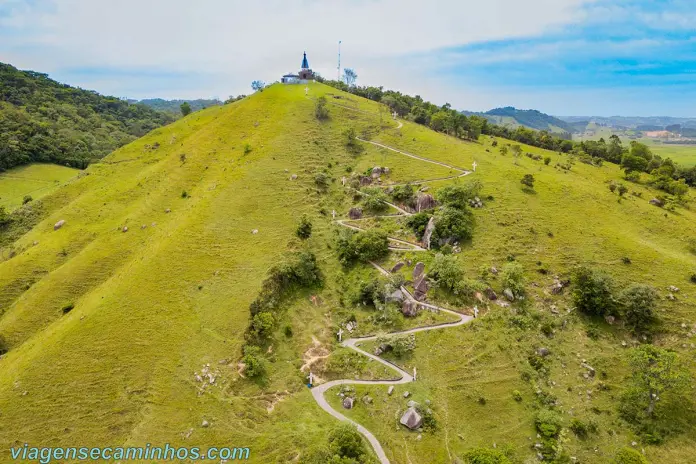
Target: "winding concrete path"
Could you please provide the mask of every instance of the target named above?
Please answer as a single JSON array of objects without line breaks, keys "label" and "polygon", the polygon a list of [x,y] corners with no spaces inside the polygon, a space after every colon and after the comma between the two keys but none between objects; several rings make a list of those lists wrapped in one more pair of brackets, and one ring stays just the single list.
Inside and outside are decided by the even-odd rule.
[{"label": "winding concrete path", "polygon": [[[330,406],[324,395],[331,388],[341,385],[396,385],[409,383],[414,381],[413,376],[397,365],[359,348],[360,343],[376,340],[378,335],[346,339],[340,344],[380,363],[399,374],[399,378],[395,380],[365,380],[343,379],[330,381],[316,386],[311,389],[313,397],[319,406],[336,419],[353,424],[362,435],[366,437],[374,450],[381,464],[390,464],[382,446],[375,436],[363,426],[342,414]],[[404,335],[459,326],[471,321],[474,317],[445,308],[417,301],[405,287],[401,286],[401,290],[407,299],[420,306],[436,311],[441,311],[458,317],[457,321],[393,332],[387,335]],[[437,180],[446,180],[466,176],[473,172],[464,169],[409,153],[384,144],[358,138],[358,140],[392,151],[411,158],[441,166],[458,171],[457,175],[441,178],[411,182],[411,184],[421,184]],[[389,247],[391,251],[429,251],[419,245],[389,236],[391,242],[403,245],[407,248]],[[401,214],[381,216],[390,217],[409,216],[413,214],[396,205],[385,201],[385,203],[397,210]],[[359,231],[365,231],[360,227],[346,223],[346,219],[334,221],[338,225]],[[371,265],[384,275],[388,276],[392,274],[376,263],[371,261]],[[369,112],[330,102],[345,109],[365,113]],[[398,125],[396,129],[400,129],[404,124],[398,120]],[[355,190],[364,195],[369,194]]]}]

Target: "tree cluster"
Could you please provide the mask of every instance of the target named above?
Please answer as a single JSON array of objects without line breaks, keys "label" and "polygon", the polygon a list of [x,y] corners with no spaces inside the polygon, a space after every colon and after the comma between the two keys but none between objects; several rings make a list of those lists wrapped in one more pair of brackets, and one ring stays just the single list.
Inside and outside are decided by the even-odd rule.
[{"label": "tree cluster", "polygon": [[103,96],[95,92],[72,87],[54,81],[45,74],[29,71],[21,71],[9,65],[0,63],[0,171],[31,162],[50,162],[84,169],[92,160],[101,158],[116,149],[144,135],[154,129],[173,121],[174,117],[141,104],[133,104],[115,97]]}]

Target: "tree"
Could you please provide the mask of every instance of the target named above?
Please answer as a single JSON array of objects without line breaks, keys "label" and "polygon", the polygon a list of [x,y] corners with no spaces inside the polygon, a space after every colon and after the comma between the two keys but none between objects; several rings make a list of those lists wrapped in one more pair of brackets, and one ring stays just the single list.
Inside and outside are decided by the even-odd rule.
[{"label": "tree", "polygon": [[524,270],[521,264],[514,262],[508,262],[503,266],[501,274],[501,283],[504,288],[509,288],[513,293],[517,297],[524,295],[526,280],[524,276]]},{"label": "tree", "polygon": [[24,205],[32,201],[33,201],[33,197],[30,195],[25,195],[23,198],[22,204]]},{"label": "tree", "polygon": [[618,187],[618,192],[619,196],[623,197],[628,191],[628,189],[623,183],[619,183],[617,189]]},{"label": "tree", "polygon": [[311,236],[313,227],[312,223],[307,216],[308,215],[303,215],[300,220],[300,222],[296,230],[296,234],[299,238],[304,240],[307,239]]},{"label": "tree", "polygon": [[480,180],[475,180],[462,185],[455,184],[444,187],[437,191],[437,199],[444,205],[460,209],[464,209],[468,205],[468,201],[475,198],[480,192],[483,186]]},{"label": "tree", "polygon": [[525,186],[533,190],[535,180],[533,175],[531,174],[525,174],[521,180],[520,182]]},{"label": "tree", "polygon": [[619,298],[620,303],[622,307],[622,312],[628,326],[636,333],[643,333],[649,330],[649,326],[655,320],[655,313],[658,296],[654,289],[645,285],[633,285],[622,292]]},{"label": "tree", "polygon": [[545,165],[549,165],[551,161],[551,158],[548,156],[547,155],[544,159],[544,163]]},{"label": "tree", "polygon": [[573,298],[576,308],[580,311],[587,314],[603,316],[611,314],[615,311],[616,302],[613,296],[613,289],[614,285],[612,280],[608,275],[593,269],[584,266],[580,266],[574,271],[572,280],[574,285],[573,294]]},{"label": "tree", "polygon": [[330,451],[341,458],[349,458],[354,459],[358,462],[364,462],[367,458],[367,453],[365,445],[360,434],[352,424],[343,424],[336,427],[329,433],[328,440]]},{"label": "tree", "polygon": [[350,87],[354,86],[358,76],[354,69],[350,68],[345,68],[344,71],[344,75],[343,77],[346,84]]},{"label": "tree", "polygon": [[389,250],[389,241],[386,233],[378,229],[373,229],[362,233],[357,233],[346,231],[338,237],[336,248],[338,253],[338,257],[342,264],[347,265],[356,260],[366,262],[376,260],[388,254]]},{"label": "tree", "polygon": [[244,372],[246,376],[254,378],[255,377],[259,377],[264,375],[266,370],[266,364],[265,360],[261,354],[261,350],[258,346],[250,345],[245,345],[243,348],[243,353],[242,362],[245,366]]},{"label": "tree", "polygon": [[187,102],[185,102],[181,104],[180,107],[181,112],[184,117],[190,114],[192,111],[190,104]]},{"label": "tree", "polygon": [[263,91],[266,85],[265,82],[258,80],[253,80],[251,84],[252,89],[254,92]]},{"label": "tree", "polygon": [[441,253],[437,253],[431,265],[431,268],[428,274],[440,286],[451,291],[455,290],[464,276],[464,272],[456,259],[453,255],[445,255]]},{"label": "tree", "polygon": [[629,362],[632,372],[630,394],[631,398],[638,399],[645,408],[645,414],[649,417],[654,417],[656,409],[663,396],[667,394],[679,395],[688,388],[690,379],[689,371],[679,360],[677,353],[660,348],[653,345],[647,344],[634,349],[630,353]]},{"label": "tree", "polygon": [[436,243],[440,242],[447,243],[468,240],[473,236],[474,222],[474,216],[470,209],[458,209],[450,207],[444,207],[436,214],[435,225],[435,229],[430,243]]},{"label": "tree", "polygon": [[642,172],[646,169],[648,162],[645,158],[637,156],[630,154],[625,154],[621,160],[621,166],[625,171],[626,173],[635,172]]},{"label": "tree", "polygon": [[511,146],[511,150],[514,157],[517,158],[521,155],[522,151],[522,149],[520,145],[518,144],[516,144]]}]

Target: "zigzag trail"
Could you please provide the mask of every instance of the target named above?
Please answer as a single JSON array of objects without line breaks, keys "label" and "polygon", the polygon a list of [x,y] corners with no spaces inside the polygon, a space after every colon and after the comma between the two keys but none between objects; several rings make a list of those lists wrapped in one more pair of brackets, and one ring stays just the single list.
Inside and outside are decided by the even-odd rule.
[{"label": "zigzag trail", "polygon": [[[325,392],[336,386],[348,384],[355,385],[395,385],[404,384],[414,381],[413,376],[395,364],[390,362],[359,348],[359,344],[377,339],[377,335],[347,339],[341,343],[342,346],[353,350],[384,365],[399,374],[400,378],[396,380],[365,380],[343,379],[327,382],[312,388],[311,392],[318,405],[328,413],[339,420],[353,424],[361,434],[365,436],[373,448],[381,464],[389,464],[390,462],[377,438],[366,428],[335,410],[329,405],[324,396]],[[457,321],[393,332],[388,335],[402,335],[459,326],[471,321],[474,317],[445,308],[417,301],[405,287],[401,286],[401,290],[407,299],[419,306],[425,307],[431,310],[440,311],[456,316]],[[421,161],[435,164],[459,171],[460,174],[443,178],[411,182],[411,184],[420,184],[436,180],[446,180],[466,176],[472,172],[460,168],[405,152],[383,144],[358,138],[362,142],[372,144]],[[388,239],[407,248],[392,246],[388,248],[393,251],[428,251],[419,245],[391,237]],[[383,217],[406,216],[413,214],[395,205],[385,202],[390,206],[396,209],[400,214],[383,216]],[[335,223],[341,226],[360,231],[365,230],[354,225],[346,224],[346,220],[336,220]],[[384,275],[389,276],[391,273],[372,261],[371,265]],[[370,112],[329,102],[345,109],[366,113]],[[399,121],[396,129],[403,127],[403,123]]]}]

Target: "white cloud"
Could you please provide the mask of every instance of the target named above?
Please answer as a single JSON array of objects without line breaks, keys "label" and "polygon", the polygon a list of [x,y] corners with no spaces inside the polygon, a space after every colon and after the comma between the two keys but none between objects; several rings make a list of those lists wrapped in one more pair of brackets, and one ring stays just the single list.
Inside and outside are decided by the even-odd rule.
[{"label": "white cloud", "polygon": [[[336,74],[337,40],[343,40],[342,65],[358,69],[361,82],[396,87],[402,82],[415,90],[441,86],[437,79],[423,85],[422,79],[432,79],[424,64],[437,66],[437,56],[427,58],[427,52],[482,41],[534,36],[582,19],[585,14],[582,7],[593,0],[490,0],[483,2],[472,0],[424,2],[420,0],[315,0],[295,1],[269,0],[262,2],[211,0],[122,0],[116,1],[62,0],[49,4],[19,7],[17,0],[12,0],[10,11],[0,23],[13,28],[14,34],[4,38],[0,50],[4,58],[21,67],[51,72],[75,68],[156,69],[182,73],[197,72],[217,76],[207,95],[243,92],[252,78],[274,80],[283,73],[299,68],[302,51],[307,50],[311,66],[330,78]],[[100,89],[117,94],[119,89]],[[426,90],[419,90],[425,97],[430,95]],[[417,60],[411,58],[415,53],[422,57]],[[204,90],[191,88],[180,92]]]}]

